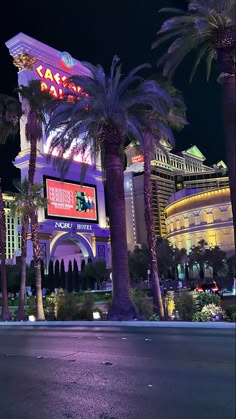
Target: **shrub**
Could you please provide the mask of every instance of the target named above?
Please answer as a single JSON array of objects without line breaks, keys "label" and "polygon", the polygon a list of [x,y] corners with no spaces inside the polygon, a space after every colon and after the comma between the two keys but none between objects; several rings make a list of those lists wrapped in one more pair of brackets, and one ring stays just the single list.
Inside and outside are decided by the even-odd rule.
[{"label": "shrub", "polygon": [[[78,316],[80,320],[93,320],[93,315],[94,301],[94,297],[92,293],[88,292],[89,293],[85,293],[82,298],[82,305],[80,309],[79,308]],[[78,318],[73,318],[73,320],[76,320]]]},{"label": "shrub", "polygon": [[195,322],[205,322],[209,321],[208,315],[205,313],[199,312],[197,312],[193,314],[193,316],[192,321]]},{"label": "shrub", "polygon": [[56,297],[51,296],[47,296],[44,302],[44,311],[46,320],[56,320],[56,306],[55,301]]},{"label": "shrub", "polygon": [[193,317],[193,321],[200,321],[204,322],[211,321],[219,320],[223,319],[224,315],[224,312],[221,307],[218,306],[214,304],[207,304],[202,308],[201,312],[196,312]]},{"label": "shrub", "polygon": [[207,315],[209,320],[219,320],[223,319],[224,315],[224,312],[221,307],[216,305],[217,304],[207,304],[209,305],[205,305],[200,312]]},{"label": "shrub", "polygon": [[188,321],[192,321],[194,313],[196,312],[196,308],[192,293],[186,290],[180,290],[179,292],[175,294],[175,307],[178,312],[180,320]]},{"label": "shrub", "polygon": [[140,290],[136,289],[132,289],[131,294],[132,292],[132,297],[134,304],[135,304],[138,311],[138,315],[143,319],[149,319],[153,313],[153,304],[151,300],[147,297],[147,295]]},{"label": "shrub", "polygon": [[235,322],[236,320],[236,304],[232,304],[234,305],[229,305],[226,309],[226,315],[230,321]]},{"label": "shrub", "polygon": [[216,294],[201,292],[194,292],[192,293],[194,301],[196,307],[196,311],[198,311],[200,312],[204,306],[211,304],[215,304],[216,306],[220,306],[221,298]]},{"label": "shrub", "polygon": [[34,297],[27,297],[27,307],[25,309],[25,316],[26,320],[28,320],[28,316],[32,315],[36,316],[36,298]]},{"label": "shrub", "polygon": [[75,296],[71,294],[66,294],[62,295],[58,295],[54,297],[55,305],[55,316],[56,320],[60,320],[65,321],[75,320],[79,319],[79,300],[75,298]]},{"label": "shrub", "polygon": [[150,316],[149,321],[160,321],[160,317],[154,313]]}]

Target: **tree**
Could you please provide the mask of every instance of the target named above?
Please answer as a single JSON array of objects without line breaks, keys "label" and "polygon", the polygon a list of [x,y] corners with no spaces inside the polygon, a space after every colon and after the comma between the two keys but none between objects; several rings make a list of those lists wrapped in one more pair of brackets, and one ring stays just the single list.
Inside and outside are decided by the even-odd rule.
[{"label": "tree", "polygon": [[78,264],[75,258],[73,261],[73,291],[79,291],[79,279]]},{"label": "tree", "polygon": [[38,184],[34,184],[31,188],[30,200],[29,197],[29,183],[26,179],[21,183],[16,183],[15,185],[18,190],[18,193],[14,193],[14,199],[11,204],[11,210],[13,214],[16,214],[22,217],[22,225],[23,233],[21,237],[22,250],[23,254],[21,260],[21,267],[22,271],[21,276],[18,316],[19,321],[24,319],[24,303],[26,280],[26,256],[27,240],[29,219],[31,218],[31,236],[33,251],[34,266],[35,270],[36,292],[36,316],[38,320],[43,320],[44,315],[43,312],[43,308],[41,284],[41,263],[39,242],[38,235],[38,222],[37,213],[38,209],[46,207],[47,203],[47,199],[42,196],[42,185]]},{"label": "tree", "polygon": [[0,145],[5,144],[9,137],[15,136],[19,131],[19,121],[22,113],[20,104],[18,100],[13,97],[7,96],[9,95],[0,94]]},{"label": "tree", "polygon": [[189,264],[192,268],[194,264],[198,264],[199,268],[199,277],[200,279],[204,279],[205,274],[204,271],[205,262],[207,262],[207,255],[206,250],[207,242],[203,239],[199,241],[197,245],[191,247],[191,250],[189,254]]},{"label": "tree", "polygon": [[[6,95],[0,94],[0,144],[5,144],[9,137],[15,135],[19,130],[19,121],[21,114],[21,107],[19,102],[14,98]],[[0,180],[0,241],[1,263],[1,278],[2,300],[2,310],[1,317],[2,321],[6,321],[10,320],[10,312],[8,306],[7,277],[6,274],[6,229],[5,218],[4,205],[2,196],[2,192],[1,179]]]},{"label": "tree", "polygon": [[168,240],[161,237],[158,237],[156,241],[156,255],[158,262],[158,272],[160,277],[164,278],[168,278],[172,275],[173,259],[173,249]]},{"label": "tree", "polygon": [[[26,138],[30,145],[30,151],[28,177],[28,199],[31,203],[36,168],[37,148],[37,141],[41,140],[43,133],[43,124],[45,124],[44,107],[53,99],[47,90],[41,91],[41,84],[40,80],[31,80],[27,86],[22,85],[17,89],[23,103],[22,106],[27,117],[25,132]],[[31,207],[32,210],[30,215],[31,237],[32,242],[36,277],[36,302],[37,320],[44,320],[45,318],[43,310],[42,291],[40,261],[40,249],[38,229],[38,219],[37,210],[32,203]],[[23,217],[21,237],[22,237],[22,281],[24,281],[25,271],[25,262],[27,254],[27,246],[26,248],[29,222],[29,218]]]},{"label": "tree", "polygon": [[143,131],[144,129],[143,139],[140,143],[144,156],[144,197],[145,217],[148,247],[150,255],[150,262],[152,281],[154,309],[159,314],[161,319],[164,319],[164,310],[158,273],[158,261],[156,255],[156,238],[154,228],[153,218],[151,182],[151,162],[153,153],[157,145],[160,145],[161,140],[165,139],[173,144],[174,141],[171,129],[172,126],[179,129],[183,127],[186,122],[185,117],[185,107],[181,94],[172,85],[162,82],[163,86],[159,85],[159,91],[156,100],[159,100],[159,107],[158,112],[150,114],[150,118],[155,124],[143,124]]},{"label": "tree", "polygon": [[64,259],[61,259],[60,268],[61,284],[61,286],[64,290],[65,288],[65,270]]},{"label": "tree", "polygon": [[72,263],[70,259],[68,266],[67,278],[68,288],[68,292],[72,292],[73,290],[73,276]]},{"label": "tree", "polygon": [[55,262],[54,271],[55,284],[55,288],[59,289],[61,285],[60,274],[60,266],[58,258]]},{"label": "tree", "polygon": [[213,278],[217,278],[219,272],[220,272],[226,271],[226,254],[225,252],[221,250],[219,246],[215,246],[213,247],[208,248],[210,249],[206,249],[206,260],[209,266],[211,266],[213,270]]},{"label": "tree", "polygon": [[[139,72],[147,66],[143,65],[136,68],[129,73],[127,77],[122,78],[121,69],[118,57],[114,56],[112,64],[110,74],[106,75],[102,67],[84,63],[90,72],[90,76],[73,76],[70,81],[80,87],[80,92],[71,94],[71,91],[65,95],[64,100],[54,100],[48,108],[49,118],[50,118],[47,131],[52,133],[52,139],[51,150],[59,147],[59,157],[63,156],[64,152],[68,150],[73,140],[80,138],[77,142],[77,150],[85,152],[86,146],[90,145],[94,158],[98,151],[101,152],[102,165],[105,170],[107,197],[110,222],[110,227],[112,254],[113,295],[112,304],[107,317],[113,320],[135,319],[137,310],[131,299],[126,236],[123,163],[124,149],[127,144],[127,139],[130,134],[138,140],[142,135],[142,126],[140,118],[148,125],[148,121],[153,124],[146,109],[152,113],[159,110],[158,87],[154,81],[145,81],[139,76]],[[62,173],[66,173],[70,159],[53,159]]]},{"label": "tree", "polygon": [[144,243],[141,248],[139,246],[135,246],[132,252],[130,251],[129,250],[128,256],[129,264],[129,268],[131,279],[136,282],[143,281],[145,280],[147,276],[147,272],[150,266],[150,255],[147,247]]},{"label": "tree", "polygon": [[167,51],[158,61],[158,66],[164,65],[163,70],[164,75],[171,78],[179,65],[188,53],[197,51],[197,57],[190,78],[191,81],[196,70],[201,61],[205,58],[207,67],[207,80],[209,79],[213,62],[216,61],[220,74],[218,80],[222,87],[223,109],[223,116],[225,129],[226,153],[229,176],[233,217],[235,250],[236,254],[236,178],[235,174],[236,160],[236,126],[235,122],[236,106],[236,67],[235,63],[236,49],[236,24],[235,20],[236,0],[188,0],[188,11],[169,8],[161,9],[160,12],[170,12],[175,14],[175,16],[165,21],[158,32],[158,38],[152,47],[156,47],[165,42],[170,41],[170,45]]},{"label": "tree", "polygon": [[[178,266],[179,264],[182,268],[183,262],[185,263],[186,260],[188,260],[187,256],[187,252],[185,248],[182,248],[180,249],[176,247],[174,247],[173,250],[173,268],[174,276],[178,278]],[[185,273],[187,272],[187,266],[185,265],[186,268]],[[190,277],[186,278],[188,280],[189,278]]]},{"label": "tree", "polygon": [[49,261],[48,270],[48,286],[51,292],[55,287],[54,280],[54,268],[53,261],[51,260]]}]

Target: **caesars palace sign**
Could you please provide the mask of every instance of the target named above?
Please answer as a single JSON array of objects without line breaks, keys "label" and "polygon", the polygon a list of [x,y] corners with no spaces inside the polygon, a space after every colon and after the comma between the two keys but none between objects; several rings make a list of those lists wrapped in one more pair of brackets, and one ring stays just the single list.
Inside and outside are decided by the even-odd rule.
[{"label": "caesars palace sign", "polygon": [[[41,81],[41,89],[44,90],[48,90],[51,95],[57,98],[58,98],[62,97],[64,89],[65,89],[65,84],[68,78],[68,77],[58,71],[53,70],[41,64],[40,64],[36,66],[34,70]],[[69,89],[74,91],[78,93],[81,91],[81,87],[75,85],[74,83],[70,82],[67,87]]]}]

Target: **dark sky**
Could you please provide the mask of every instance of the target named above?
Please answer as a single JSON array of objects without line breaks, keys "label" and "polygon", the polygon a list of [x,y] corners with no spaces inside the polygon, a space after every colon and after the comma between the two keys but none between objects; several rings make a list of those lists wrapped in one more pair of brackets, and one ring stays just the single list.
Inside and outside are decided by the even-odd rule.
[{"label": "dark sky", "polygon": [[[17,86],[17,73],[7,49],[5,42],[19,32],[23,32],[32,37],[61,51],[67,51],[75,58],[101,64],[108,70],[114,53],[118,55],[121,59],[124,71],[146,62],[153,64],[154,70],[158,52],[151,49],[151,45],[155,38],[155,34],[160,26],[163,16],[157,12],[160,7],[171,5],[171,1],[163,0],[97,0],[83,1],[79,0],[61,1],[50,0],[42,2],[34,0],[13,0],[8,2],[4,2],[8,10],[2,15],[0,31],[0,53],[1,61],[0,93],[12,94],[13,89]],[[215,69],[208,84],[205,78],[205,66],[201,67],[191,85],[188,83],[192,60],[187,59],[177,72],[174,80],[177,87],[182,90],[188,110],[187,116],[189,124],[181,133],[176,134],[176,148],[180,151],[194,144],[198,146],[211,164],[225,158],[222,121],[221,120],[221,103],[220,88],[216,81],[217,73]],[[11,188],[12,178],[17,176],[17,171],[13,166],[12,161],[19,151],[19,140],[0,147],[0,175],[3,179],[3,186],[6,190]],[[173,0],[172,5],[178,6],[186,4],[185,0]]]}]

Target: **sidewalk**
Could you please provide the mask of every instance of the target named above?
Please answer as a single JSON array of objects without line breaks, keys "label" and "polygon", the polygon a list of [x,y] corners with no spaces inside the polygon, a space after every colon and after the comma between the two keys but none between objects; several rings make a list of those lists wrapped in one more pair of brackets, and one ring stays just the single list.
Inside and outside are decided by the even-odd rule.
[{"label": "sidewalk", "polygon": [[0,327],[54,327],[135,327],[164,328],[178,328],[219,329],[236,329],[236,323],[224,322],[198,322],[164,321],[165,322],[157,321],[28,321],[22,322],[16,321],[14,322],[0,322]]}]

